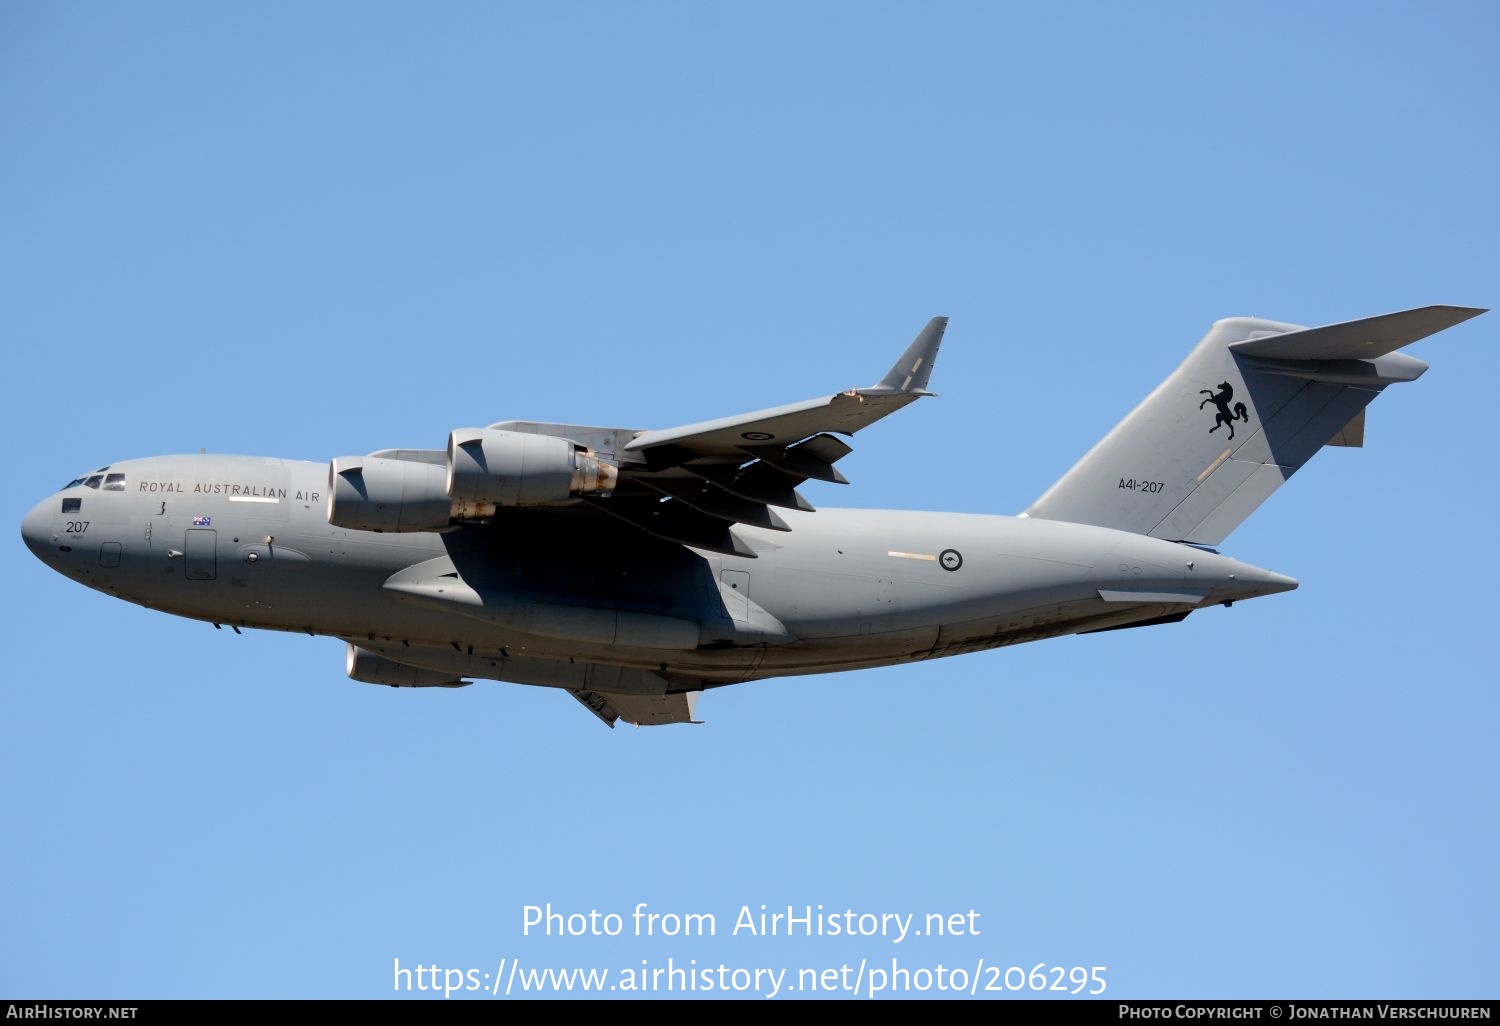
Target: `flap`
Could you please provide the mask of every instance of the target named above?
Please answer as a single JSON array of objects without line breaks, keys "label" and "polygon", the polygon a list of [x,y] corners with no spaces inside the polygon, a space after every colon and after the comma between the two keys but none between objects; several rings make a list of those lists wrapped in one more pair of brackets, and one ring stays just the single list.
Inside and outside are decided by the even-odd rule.
[{"label": "flap", "polygon": [[852,450],[834,434],[850,435],[923,397],[947,323],[946,317],[933,317],[876,385],[782,406],[670,428],[638,432],[620,448],[619,480],[613,494],[588,498],[588,504],[666,540],[721,553],[753,558],[754,550],[732,532],[736,524],[784,532],[790,528],[769,506],[812,511],[812,507],[795,489],[808,478],[847,484],[833,464]]},{"label": "flap", "polygon": [[695,708],[701,692],[655,695],[620,694],[583,690],[569,690],[570,694],[612,729],[618,719],[638,726],[659,725],[678,723],[702,723],[695,716]]}]

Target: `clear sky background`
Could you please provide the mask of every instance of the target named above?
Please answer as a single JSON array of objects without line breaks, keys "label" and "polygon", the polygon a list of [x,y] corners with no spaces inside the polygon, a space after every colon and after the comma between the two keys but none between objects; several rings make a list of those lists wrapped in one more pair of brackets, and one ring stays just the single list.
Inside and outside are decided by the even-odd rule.
[{"label": "clear sky background", "polygon": [[[1500,997],[1500,756],[1497,752],[1495,398],[1500,314],[1490,314],[1412,347],[1433,369],[1371,407],[1366,450],[1327,450],[1229,539],[1225,553],[1300,578],[1300,591],[1201,613],[1176,626],[1051,641],[901,668],[748,684],[704,696],[704,726],[609,731],[562,692],[495,683],[454,690],[394,690],[347,682],[338,640],[225,630],[144,610],[71,584],[32,558],[15,532],[26,509],[80,471],[125,457],[206,450],[320,459],[390,446],[441,447],[450,428],[513,418],[661,428],[870,384],[934,313],[953,318],[931,385],[939,394],[861,434],[843,466],[852,486],[809,485],[814,504],[1012,513],[1024,508],[1169,371],[1217,317],[1250,314],[1316,325],[1434,303],[1500,303],[1500,9],[1491,3],[767,3],[132,4],[0,4],[0,306],[11,541],[0,550],[11,657],[0,694],[0,994],[15,997],[380,997],[392,994],[393,962],[494,971],[504,957],[531,967],[767,967],[1106,966],[1107,997]],[[978,937],[730,937],[740,906],[882,913],[977,912]],[[628,914],[641,901],[655,911],[716,915],[714,938],[522,936],[523,906]]]}]

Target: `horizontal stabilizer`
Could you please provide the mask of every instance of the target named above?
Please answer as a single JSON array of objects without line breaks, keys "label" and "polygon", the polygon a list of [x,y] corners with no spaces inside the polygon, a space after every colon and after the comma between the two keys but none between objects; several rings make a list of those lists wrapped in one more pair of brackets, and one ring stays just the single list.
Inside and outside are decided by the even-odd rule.
[{"label": "horizontal stabilizer", "polygon": [[1383,355],[1486,312],[1480,308],[1436,305],[1335,324],[1273,334],[1263,334],[1230,344],[1230,350],[1239,354],[1268,358],[1302,360],[1367,359]]}]

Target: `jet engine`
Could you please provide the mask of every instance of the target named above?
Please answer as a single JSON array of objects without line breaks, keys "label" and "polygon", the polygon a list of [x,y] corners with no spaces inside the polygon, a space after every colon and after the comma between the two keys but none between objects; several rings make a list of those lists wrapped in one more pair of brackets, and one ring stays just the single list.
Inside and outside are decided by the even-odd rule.
[{"label": "jet engine", "polygon": [[533,506],[563,503],[584,494],[604,495],[613,491],[618,479],[617,469],[590,450],[564,438],[493,429],[462,429],[451,432],[445,463],[366,456],[337,457],[330,464],[328,523],[348,529],[387,532],[440,531],[459,521],[493,517],[498,507]]},{"label": "jet engine", "polygon": [[612,493],[619,473],[613,465],[598,458],[594,452],[563,438],[502,430],[470,428],[452,431],[449,438],[446,492],[455,502],[490,503],[499,506],[533,506],[564,502],[579,495]]},{"label": "jet engine", "polygon": [[460,680],[452,674],[420,668],[393,660],[348,643],[346,661],[347,674],[350,678],[359,682],[399,687],[446,687],[453,688],[466,686],[472,682]]},{"label": "jet engine", "polygon": [[454,502],[445,490],[445,468],[441,465],[404,460],[369,457],[338,457],[330,464],[328,522],[334,526],[357,530],[403,532],[431,531],[446,528],[454,519],[469,519],[493,515],[495,505]]}]

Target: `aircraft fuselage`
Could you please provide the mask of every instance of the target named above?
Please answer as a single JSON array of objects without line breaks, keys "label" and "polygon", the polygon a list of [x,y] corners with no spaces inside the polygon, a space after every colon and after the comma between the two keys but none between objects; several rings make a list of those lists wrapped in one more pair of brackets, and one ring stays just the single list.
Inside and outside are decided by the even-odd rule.
[{"label": "aircraft fuselage", "polygon": [[1176,616],[1197,608],[1291,589],[1297,582],[1195,547],[1100,527],[1021,517],[847,509],[785,513],[791,532],[735,526],[757,558],[716,554],[650,538],[629,525],[561,509],[500,511],[488,524],[436,532],[384,533],[345,529],[328,524],[328,464],[270,458],[186,454],[120,462],[42,501],[24,518],[23,537],[39,558],[67,577],[139,605],[214,623],[335,636],[396,661],[452,674],[575,687],[567,668],[574,660],[695,678],[709,684],[891,664]]}]

